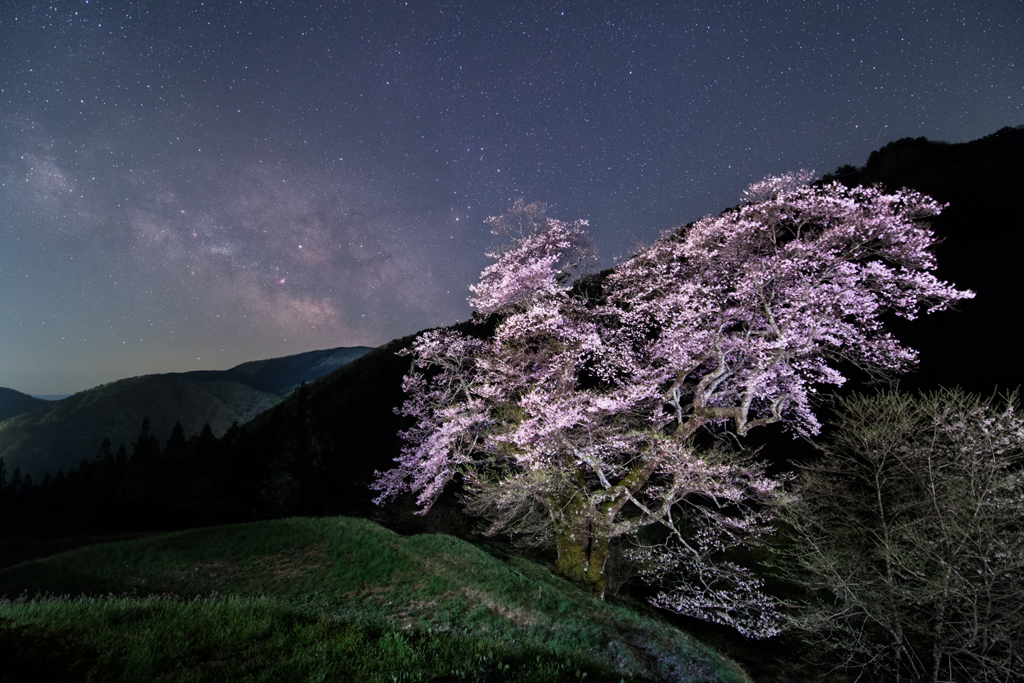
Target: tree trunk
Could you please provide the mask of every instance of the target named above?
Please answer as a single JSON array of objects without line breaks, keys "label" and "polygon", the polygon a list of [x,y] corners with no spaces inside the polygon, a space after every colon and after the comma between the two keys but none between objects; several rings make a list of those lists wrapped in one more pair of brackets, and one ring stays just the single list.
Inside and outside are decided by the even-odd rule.
[{"label": "tree trunk", "polygon": [[599,598],[603,600],[606,587],[605,569],[610,547],[610,530],[595,523],[593,511],[587,509],[584,502],[575,495],[568,503],[558,507],[552,507],[559,512],[553,515],[555,541],[558,554],[555,567],[558,574],[583,586]]}]

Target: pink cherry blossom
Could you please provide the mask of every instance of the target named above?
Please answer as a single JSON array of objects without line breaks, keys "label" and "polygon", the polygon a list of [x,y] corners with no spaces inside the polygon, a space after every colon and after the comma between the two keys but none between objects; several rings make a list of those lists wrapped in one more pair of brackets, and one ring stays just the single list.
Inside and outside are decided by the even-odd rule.
[{"label": "pink cherry blossom", "polygon": [[[917,356],[885,330],[882,317],[890,313],[912,319],[974,296],[934,277],[933,235],[923,222],[943,208],[929,198],[909,190],[886,195],[880,189],[806,185],[812,175],[804,171],[752,184],[741,207],[664,234],[606,276],[571,287],[570,277],[593,258],[585,222],[566,223],[544,217],[542,205],[517,203],[510,215],[489,219],[496,231],[514,237],[472,288],[471,303],[495,324],[493,335],[477,339],[449,329],[426,332],[415,341],[401,414],[413,421],[396,468],[377,476],[378,504],[403,492],[414,492],[425,512],[452,478],[462,477],[470,510],[488,514],[492,532],[509,531],[556,544],[559,572],[604,593],[606,564],[613,538],[635,539],[633,551],[664,584],[655,604],[734,626],[747,635],[764,637],[777,632],[773,604],[750,574],[718,559],[727,549],[755,542],[771,530],[772,502],[784,495],[782,480],[766,476],[763,466],[722,448],[699,448],[694,440],[700,430],[744,436],[750,429],[778,422],[798,435],[818,432],[813,400],[821,387],[845,383],[840,364],[849,363],[879,375],[910,369]],[[664,544],[638,545],[637,532],[654,524],[663,529]]]}]

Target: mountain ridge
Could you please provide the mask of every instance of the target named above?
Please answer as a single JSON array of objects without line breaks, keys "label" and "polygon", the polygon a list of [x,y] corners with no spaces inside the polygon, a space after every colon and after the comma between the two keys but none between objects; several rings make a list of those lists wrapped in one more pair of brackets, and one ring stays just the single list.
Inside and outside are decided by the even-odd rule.
[{"label": "mountain ridge", "polygon": [[22,475],[31,475],[34,479],[78,466],[81,460],[95,457],[103,438],[109,438],[115,451],[122,445],[129,451],[143,419],[148,416],[153,433],[162,442],[168,438],[176,422],[181,422],[186,434],[198,433],[207,422],[216,436],[222,436],[235,422],[243,424],[282,401],[299,384],[315,380],[370,351],[370,347],[358,346],[312,351],[279,358],[250,361],[223,371],[197,371],[143,375],[106,383],[53,402],[39,401],[26,410],[0,421],[0,454],[9,473],[18,467]]},{"label": "mountain ridge", "polygon": [[0,387],[0,422],[9,418],[39,407],[48,404],[46,400],[31,396],[10,388]]}]

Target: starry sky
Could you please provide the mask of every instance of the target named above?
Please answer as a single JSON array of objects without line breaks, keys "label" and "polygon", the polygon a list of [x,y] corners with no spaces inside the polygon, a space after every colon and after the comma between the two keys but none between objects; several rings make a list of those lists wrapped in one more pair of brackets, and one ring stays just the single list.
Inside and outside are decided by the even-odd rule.
[{"label": "starry sky", "polygon": [[230,367],[244,361],[337,346],[370,345],[469,317],[467,286],[476,281],[493,239],[482,219],[505,211],[517,197],[547,202],[551,217],[589,220],[604,268],[662,231],[736,204],[746,185],[767,175],[806,167],[825,174],[846,163],[862,165],[871,151],[905,136],[961,143],[1024,122],[1024,2],[1016,0],[810,2],[795,0],[620,2],[367,0],[363,2],[6,0],[0,5],[0,385],[35,394],[64,394],[138,374]]}]

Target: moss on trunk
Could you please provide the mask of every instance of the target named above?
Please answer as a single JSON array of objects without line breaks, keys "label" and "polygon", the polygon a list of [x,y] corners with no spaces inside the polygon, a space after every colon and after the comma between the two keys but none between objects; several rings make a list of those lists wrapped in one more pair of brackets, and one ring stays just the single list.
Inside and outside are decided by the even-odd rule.
[{"label": "moss on trunk", "polygon": [[585,587],[596,596],[603,599],[607,581],[605,571],[610,548],[610,530],[596,521],[596,512],[576,495],[567,502],[555,508],[560,512],[553,517],[555,542],[557,551],[556,573]]}]

